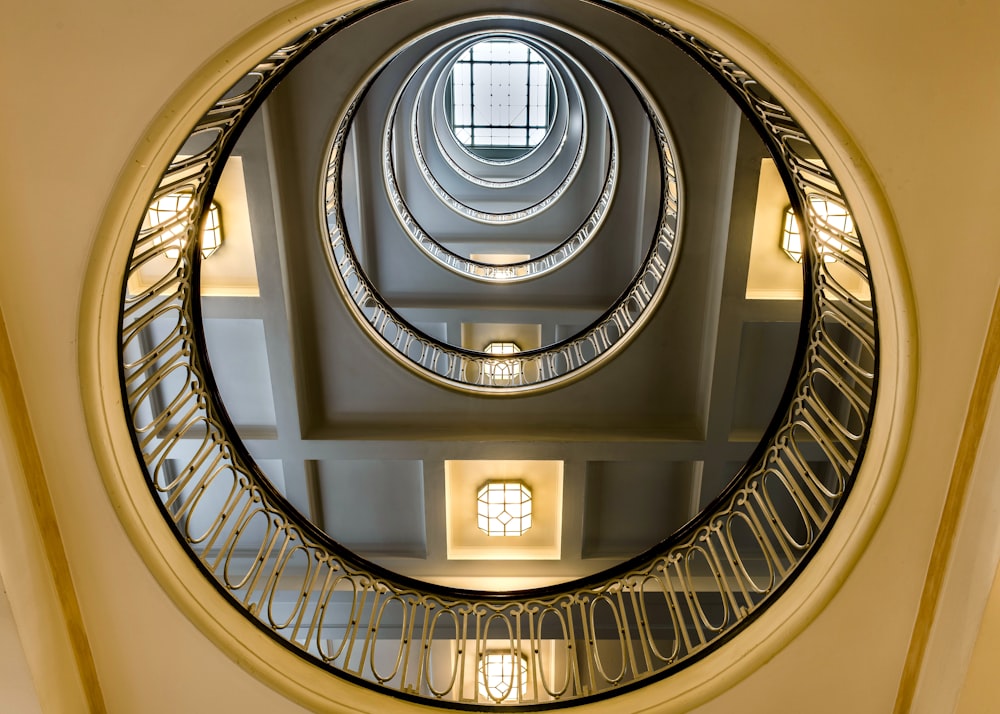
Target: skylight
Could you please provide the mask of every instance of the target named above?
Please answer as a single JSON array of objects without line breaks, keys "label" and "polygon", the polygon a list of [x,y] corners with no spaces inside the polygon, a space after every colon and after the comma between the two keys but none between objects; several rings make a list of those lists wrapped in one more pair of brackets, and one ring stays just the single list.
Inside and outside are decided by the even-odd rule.
[{"label": "skylight", "polygon": [[515,158],[541,143],[550,127],[553,115],[550,99],[552,83],[548,67],[540,54],[526,44],[517,40],[492,38],[474,44],[459,55],[451,71],[448,104],[451,126],[457,141],[485,158]]}]

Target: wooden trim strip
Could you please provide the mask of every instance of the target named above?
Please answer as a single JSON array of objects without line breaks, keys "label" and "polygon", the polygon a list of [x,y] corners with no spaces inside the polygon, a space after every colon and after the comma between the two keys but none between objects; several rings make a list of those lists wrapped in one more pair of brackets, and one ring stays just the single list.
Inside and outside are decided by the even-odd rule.
[{"label": "wooden trim strip", "polygon": [[894,706],[894,714],[906,714],[912,707],[941,595],[948,564],[984,431],[994,390],[1000,373],[1000,291],[997,292],[985,341],[951,476],[949,488],[930,559],[918,610]]},{"label": "wooden trim strip", "polygon": [[0,406],[8,413],[13,439],[13,446],[21,467],[39,538],[56,593],[67,638],[89,711],[95,714],[103,714],[107,711],[66,554],[43,468],[2,311],[0,309]]}]

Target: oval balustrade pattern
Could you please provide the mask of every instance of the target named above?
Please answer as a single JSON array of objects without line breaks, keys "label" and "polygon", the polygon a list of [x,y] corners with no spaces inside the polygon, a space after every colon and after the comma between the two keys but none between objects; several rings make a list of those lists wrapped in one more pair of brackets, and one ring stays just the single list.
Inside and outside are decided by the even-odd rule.
[{"label": "oval balustrade pattern", "polygon": [[[778,596],[815,551],[848,494],[865,449],[877,386],[878,343],[873,299],[846,288],[837,271],[848,269],[870,286],[865,254],[856,228],[847,233],[802,210],[814,197],[847,208],[839,185],[802,128],[763,86],[729,59],[679,27],[617,6],[608,8],[629,15],[684,48],[728,88],[765,137],[790,187],[806,240],[805,322],[794,375],[782,407],[756,452],[730,486],[697,519],[653,549],[613,569],[581,581],[520,593],[467,592],[426,584],[380,569],[331,540],[288,505],[250,458],[227,417],[208,367],[199,316],[197,232],[229,148],[261,99],[302,56],[343,27],[363,18],[370,8],[337,17],[267,56],[209,110],[190,134],[203,148],[170,163],[149,203],[179,192],[192,198],[175,219],[159,224],[144,223],[137,231],[123,286],[121,312],[121,383],[136,450],[161,511],[203,571],[236,607],[286,645],[331,672],[398,697],[457,708],[507,707],[544,708],[609,696],[664,677],[721,645]],[[131,290],[129,276],[168,249],[164,236],[176,237],[183,228],[183,249],[149,289]],[[476,686],[486,655],[500,653],[513,662],[508,689]],[[178,469],[170,467],[184,438],[199,444]],[[210,493],[222,494],[223,508],[201,513]],[[298,593],[290,603],[277,593]],[[369,289],[359,278],[359,295]]]}]

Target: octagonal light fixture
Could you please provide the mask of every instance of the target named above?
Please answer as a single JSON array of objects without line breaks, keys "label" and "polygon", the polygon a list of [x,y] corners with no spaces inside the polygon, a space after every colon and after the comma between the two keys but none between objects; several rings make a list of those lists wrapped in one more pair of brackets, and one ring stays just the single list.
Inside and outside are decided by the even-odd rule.
[{"label": "octagonal light fixture", "polygon": [[793,208],[789,206],[784,212],[784,216],[781,237],[781,247],[788,257],[797,263],[801,263],[803,258],[803,252],[801,234],[796,216]]},{"label": "octagonal light fixture", "polygon": [[[156,229],[152,244],[164,247],[163,255],[170,260],[177,260],[180,254],[190,218],[189,211],[192,207],[193,197],[190,193],[177,192],[165,195],[149,204],[144,225],[144,229]],[[213,200],[205,216],[205,221],[200,240],[201,259],[206,259],[216,252],[223,242],[223,235],[221,209],[218,203]]]},{"label": "octagonal light fixture", "polygon": [[[854,229],[852,217],[846,207],[818,196],[810,196],[808,203],[808,210],[819,226],[820,252],[825,263],[835,262],[837,252],[845,254],[850,248],[837,238],[837,234],[851,234]],[[785,211],[781,236],[781,248],[791,259],[798,263],[802,263],[803,253],[801,230],[794,210],[789,206]]]},{"label": "octagonal light fixture", "polygon": [[482,697],[498,703],[515,701],[524,696],[527,677],[527,658],[523,655],[517,655],[505,650],[501,651],[487,652],[482,656],[478,678],[479,692]]},{"label": "octagonal light fixture", "polygon": [[489,481],[479,489],[477,496],[478,528],[490,536],[521,536],[531,527],[532,517],[532,495],[530,489],[520,481]]},{"label": "octagonal light fixture", "polygon": [[[494,384],[507,384],[519,377],[521,373],[521,364],[519,359],[513,358],[487,360],[484,369]],[[489,342],[482,351],[489,355],[512,356],[521,352],[520,346],[513,342],[497,342]]]}]

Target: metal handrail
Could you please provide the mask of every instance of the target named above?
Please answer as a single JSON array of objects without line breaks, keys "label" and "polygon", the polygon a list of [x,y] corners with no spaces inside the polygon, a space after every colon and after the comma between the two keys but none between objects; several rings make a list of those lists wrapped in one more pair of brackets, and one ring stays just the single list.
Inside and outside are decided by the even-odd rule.
[{"label": "metal handrail", "polygon": [[[664,295],[675,265],[681,205],[680,184],[673,158],[676,152],[659,110],[623,67],[619,68],[632,85],[650,121],[660,162],[661,194],[658,224],[642,266],[612,306],[579,334],[546,347],[503,356],[504,363],[515,365],[498,380],[492,368],[498,359],[487,354],[452,346],[425,334],[404,320],[380,294],[363,270],[350,241],[343,212],[340,185],[346,143],[353,119],[373,81],[388,63],[386,59],[356,91],[337,123],[330,145],[324,191],[329,263],[337,286],[359,324],[374,341],[402,365],[421,376],[443,386],[488,394],[514,394],[557,386],[578,378],[612,358],[638,334]],[[407,233],[428,255],[468,276],[486,280],[512,282],[531,279],[561,266],[587,245],[601,225],[612,196],[617,172],[617,152],[612,152],[605,186],[592,213],[580,228],[554,250],[533,260],[505,265],[482,263],[453,254],[430,237],[409,213],[394,181],[386,181],[390,202]],[[391,166],[391,149],[386,138],[383,143],[383,161]]]},{"label": "metal handrail", "polygon": [[[148,289],[129,279],[167,251],[163,236],[176,237],[177,223],[139,227],[122,287],[120,374],[125,413],[151,491],[193,559],[224,595],[250,619],[322,668],[392,696],[455,708],[480,709],[487,706],[545,708],[611,696],[665,677],[723,644],[774,601],[809,560],[839,512],[864,456],[877,390],[878,342],[875,303],[843,287],[832,267],[844,263],[871,287],[864,248],[856,230],[839,237],[850,248],[829,264],[819,257],[825,243],[815,218],[798,211],[806,246],[805,322],[794,373],[775,418],[752,458],[728,488],[691,523],[649,551],[615,568],[578,581],[521,593],[488,593],[453,590],[396,575],[362,559],[326,536],[287,503],[256,467],[228,419],[207,362],[199,312],[197,229],[234,140],[262,99],[291,67],[321,42],[375,10],[370,8],[335,18],[267,57],[205,114],[191,133],[208,147],[170,164],[151,200],[178,191],[189,192],[193,200],[176,219],[186,227],[184,248]],[[678,44],[727,86],[769,144],[798,210],[816,194],[846,207],[841,189],[805,132],[773,96],[735,63],[694,36],[659,19],[611,5],[601,5],[629,15]],[[512,669],[511,701],[476,686],[485,654],[499,650],[525,663]],[[175,467],[182,439],[198,445]],[[223,509],[204,510],[214,492],[222,495]]]}]

